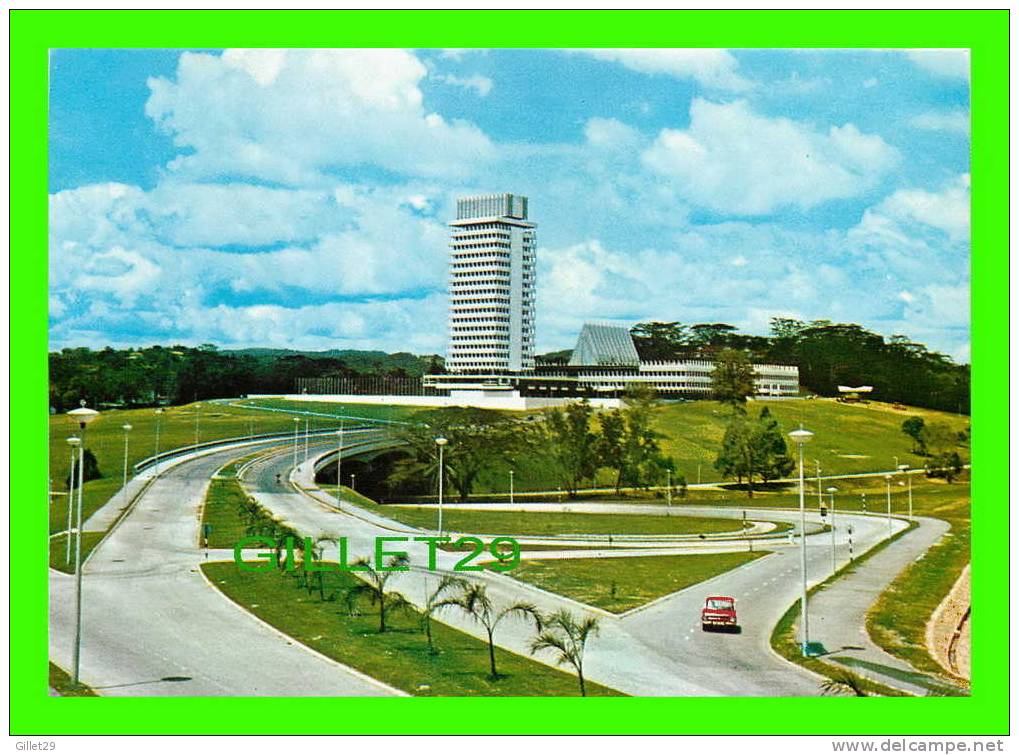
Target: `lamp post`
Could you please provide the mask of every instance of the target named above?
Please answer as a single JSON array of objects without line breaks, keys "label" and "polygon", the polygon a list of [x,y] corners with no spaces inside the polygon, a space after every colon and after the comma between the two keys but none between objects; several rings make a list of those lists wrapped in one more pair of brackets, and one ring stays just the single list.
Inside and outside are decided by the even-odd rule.
[{"label": "lamp post", "polygon": [[194,445],[198,447],[200,440],[200,415],[201,403],[195,403],[195,436]]},{"label": "lamp post", "polygon": [[801,426],[799,430],[792,431],[788,436],[799,446],[799,493],[800,517],[801,569],[801,652],[804,657],[808,656],[809,636],[809,627],[807,585],[807,570],[805,517],[804,445],[814,437],[812,432],[805,430]]},{"label": "lamp post", "polygon": [[124,433],[124,450],[123,473],[123,484],[122,488],[123,494],[123,501],[126,505],[126,497],[127,495],[126,488],[128,476],[128,462],[129,440],[129,433],[132,429],[132,425],[127,423],[122,426]]},{"label": "lamp post", "polygon": [[823,505],[823,499],[821,475],[821,468],[819,460],[815,459],[816,473],[817,486],[818,492],[818,498],[819,510]]},{"label": "lamp post", "polygon": [[886,503],[888,536],[890,537],[892,533],[891,512],[891,488],[892,474],[885,474],[886,488]]},{"label": "lamp post", "polygon": [[82,614],[82,580],[81,547],[82,509],[83,502],[84,462],[86,427],[99,416],[99,412],[85,407],[82,399],[80,408],[68,412],[68,416],[79,425],[81,442],[79,454],[78,475],[78,492],[76,512],[75,574],[76,578],[76,619],[75,638],[73,652],[73,682],[76,687],[79,681]]},{"label": "lamp post", "polygon": [[304,450],[304,461],[307,462],[309,455],[309,443],[310,425],[310,421],[307,417],[305,420],[305,427]]},{"label": "lamp post", "polygon": [[158,476],[161,463],[159,456],[160,450],[160,433],[161,417],[164,410],[158,407],[155,411],[156,418],[155,439],[155,471]]},{"label": "lamp post", "polygon": [[300,419],[296,417],[293,418],[294,424],[294,429],[292,461],[292,466],[297,467],[298,444]]},{"label": "lamp post", "polygon": [[435,439],[439,454],[439,469],[438,492],[438,535],[442,538],[443,528],[443,492],[444,470],[444,458],[443,454],[444,448],[448,441],[446,438],[440,436]]},{"label": "lamp post", "polygon": [[903,464],[898,467],[900,471],[904,473],[907,482],[908,498],[908,515],[910,523],[914,521],[913,512],[913,501],[911,480],[912,482],[912,476],[908,474],[909,466],[908,464]]},{"label": "lamp post", "polygon": [[834,575],[837,569],[836,546],[835,508],[834,503],[834,495],[838,489],[834,486],[829,486],[826,490],[829,494],[829,507],[831,518],[830,523],[832,554],[832,570]]},{"label": "lamp post", "polygon": [[80,438],[73,436],[66,439],[70,447],[70,469],[68,491],[68,501],[66,535],[66,564],[70,565],[71,553],[72,531],[74,502],[75,498],[75,478],[78,449],[80,445]]},{"label": "lamp post", "polygon": [[337,471],[336,475],[337,493],[338,502],[341,499],[340,488],[342,484],[341,470],[343,441],[343,425],[341,421],[340,427],[337,433],[338,440],[337,451]]},{"label": "lamp post", "polygon": [[356,492],[355,483],[356,475],[351,473],[350,478],[350,487],[352,491]]},{"label": "lamp post", "polygon": [[509,473],[509,501],[511,505],[514,503],[514,470],[510,468]]},{"label": "lamp post", "polygon": [[671,468],[667,468],[667,506],[671,508],[672,504],[672,491],[671,472]]}]

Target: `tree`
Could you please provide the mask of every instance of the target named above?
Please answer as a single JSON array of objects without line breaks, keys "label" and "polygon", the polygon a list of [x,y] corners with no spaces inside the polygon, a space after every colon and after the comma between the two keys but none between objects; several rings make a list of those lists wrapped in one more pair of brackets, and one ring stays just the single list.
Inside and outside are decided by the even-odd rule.
[{"label": "tree", "polygon": [[755,477],[760,477],[763,483],[790,474],[794,465],[778,422],[772,417],[768,408],[764,406],[756,422],[750,422],[744,413],[736,412],[727,426],[719,453],[714,464],[715,468],[725,476],[736,477],[739,484],[746,478],[748,497],[753,497]]},{"label": "tree", "polygon": [[635,347],[643,361],[669,361],[678,358],[686,345],[688,338],[686,327],[676,322],[642,322],[632,327],[630,331]]},{"label": "tree", "polygon": [[945,421],[936,421],[925,425],[919,433],[919,439],[925,449],[935,456],[944,455],[953,452],[958,442],[958,433]]},{"label": "tree", "polygon": [[901,428],[903,432],[914,440],[913,453],[925,456],[927,452],[923,437],[923,432],[925,428],[925,423],[923,418],[919,416],[911,416],[903,422]]},{"label": "tree", "polygon": [[438,654],[434,646],[431,627],[431,619],[438,609],[444,605],[444,601],[451,590],[456,589],[463,591],[468,585],[467,581],[462,578],[451,575],[444,575],[435,590],[428,595],[422,615],[422,621],[426,635],[430,654]]},{"label": "tree", "polygon": [[495,654],[494,634],[501,621],[508,616],[516,615],[532,619],[535,623],[537,630],[541,631],[541,616],[533,604],[526,602],[518,602],[500,610],[496,609],[487,594],[486,585],[472,582],[465,586],[459,595],[439,601],[436,605],[436,609],[449,606],[458,608],[467,614],[476,622],[482,625],[487,633],[490,667],[490,678],[494,679],[498,678]]},{"label": "tree", "polygon": [[578,490],[584,481],[593,477],[598,467],[598,437],[591,429],[591,421],[593,410],[589,402],[585,400],[578,402],[571,402],[565,408],[554,407],[545,414],[543,423],[544,439],[549,448],[551,458],[570,497],[575,497]]},{"label": "tree", "polygon": [[869,693],[865,691],[866,684],[862,677],[849,670],[842,669],[833,673],[832,677],[821,683],[822,695],[846,695],[858,697],[867,697]]},{"label": "tree", "polygon": [[745,353],[731,349],[724,349],[717,357],[712,375],[712,391],[715,399],[723,403],[738,407],[742,407],[748,397],[754,394],[755,390],[753,366]]},{"label": "tree", "polygon": [[598,633],[598,620],[588,616],[578,619],[565,609],[561,609],[551,615],[543,618],[537,635],[531,644],[531,655],[543,650],[551,650],[557,652],[556,665],[570,664],[577,673],[581,696],[586,696],[585,680],[583,670],[584,653],[588,639]]},{"label": "tree", "polygon": [[367,596],[373,606],[377,604],[379,609],[379,632],[383,633],[387,630],[386,619],[391,611],[412,608],[411,603],[399,592],[386,590],[387,583],[397,571],[406,571],[409,567],[409,558],[404,554],[390,558],[385,569],[377,569],[371,565],[370,559],[364,558],[359,559],[352,564],[356,574],[363,577],[347,590],[347,603],[351,612],[355,611],[359,599]]},{"label": "tree", "polygon": [[600,432],[596,442],[598,461],[599,465],[616,471],[615,490],[619,492],[624,469],[626,462],[626,447],[625,442],[626,422],[622,412],[618,409],[602,414],[599,419]]}]

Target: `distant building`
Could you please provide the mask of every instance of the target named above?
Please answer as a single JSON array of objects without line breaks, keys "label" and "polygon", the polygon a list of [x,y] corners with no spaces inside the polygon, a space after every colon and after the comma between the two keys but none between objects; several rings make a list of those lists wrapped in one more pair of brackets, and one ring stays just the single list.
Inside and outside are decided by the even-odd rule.
[{"label": "distant building", "polygon": [[510,194],[458,198],[456,220],[451,222],[449,298],[449,340],[445,367],[450,373],[480,375],[521,373],[534,369],[536,225],[528,221],[527,197]]},{"label": "distant building", "polygon": [[[425,387],[439,392],[478,398],[511,395],[539,398],[568,398],[577,397],[618,398],[624,394],[629,386],[636,384],[651,385],[662,398],[708,398],[711,394],[714,363],[709,360],[641,361],[629,330],[621,326],[584,324],[568,365],[539,365],[529,373],[495,375],[431,375],[423,377]],[[799,392],[798,367],[787,365],[754,364],[756,396],[795,397]]]}]

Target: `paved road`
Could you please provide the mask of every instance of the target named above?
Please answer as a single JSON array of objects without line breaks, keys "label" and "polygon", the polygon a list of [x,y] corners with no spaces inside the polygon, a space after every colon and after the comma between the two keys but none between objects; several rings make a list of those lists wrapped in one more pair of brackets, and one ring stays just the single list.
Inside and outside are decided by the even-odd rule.
[{"label": "paved road", "polygon": [[[81,679],[104,695],[284,695],[288,696],[385,695],[396,692],[286,639],[229,601],[204,580],[198,568],[203,556],[198,548],[198,511],[212,474],[238,452],[224,451],[172,467],[151,485],[124,520],[95,552],[85,568]],[[74,615],[74,577],[50,569],[50,657],[66,670],[71,668]]]},{"label": "paved road", "polygon": [[[500,575],[480,573],[472,577],[485,580],[499,601],[531,600],[544,610],[563,607],[597,616],[601,621],[601,633],[589,645],[585,667],[591,679],[631,694],[646,695],[813,695],[819,693],[818,678],[777,656],[769,647],[770,632],[786,609],[797,599],[800,590],[798,550],[783,541],[767,546],[775,552],[751,564],[617,618]],[[282,490],[274,475],[289,473],[289,460],[282,456],[267,458],[253,465],[245,480],[261,503],[303,533],[348,537],[351,554],[370,554],[374,536],[415,530],[391,521],[384,530],[377,523],[338,512],[322,492],[315,493],[318,502],[299,492]],[[743,630],[741,634],[702,633],[698,617],[704,596],[713,592],[737,596]],[[881,516],[843,515],[835,534],[839,565],[848,559],[845,524],[854,524],[854,552],[858,555],[888,536],[888,523]],[[808,566],[810,585],[824,580],[831,572],[831,534],[808,535]],[[394,578],[397,588],[420,606],[424,599],[428,574],[414,572]],[[499,645],[526,654],[530,631],[526,625],[510,625],[497,638]],[[788,520],[799,515],[772,509],[747,509],[748,518]],[[445,614],[442,620],[480,636],[479,629],[455,614]],[[406,546],[414,563],[424,563],[426,550],[411,543]],[[691,515],[720,515],[716,507],[683,507]],[[438,567],[449,568],[459,555],[438,552]],[[902,566],[882,570],[879,578],[889,582]],[[311,485],[308,469],[298,471],[304,485]],[[907,524],[893,518],[892,531],[903,529]],[[655,508],[639,504],[640,513],[648,513]],[[816,513],[808,515],[815,526],[821,523]],[[606,512],[604,504],[588,504]]]}]

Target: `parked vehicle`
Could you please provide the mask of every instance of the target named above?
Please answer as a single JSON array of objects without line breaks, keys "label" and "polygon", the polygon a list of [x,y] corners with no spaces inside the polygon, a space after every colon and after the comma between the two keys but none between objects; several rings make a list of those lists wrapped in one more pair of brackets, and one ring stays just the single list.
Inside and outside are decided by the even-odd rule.
[{"label": "parked vehicle", "polygon": [[708,596],[705,601],[705,605],[701,612],[702,630],[707,631],[718,628],[733,631],[739,631],[739,627],[737,617],[734,598],[729,596]]}]

